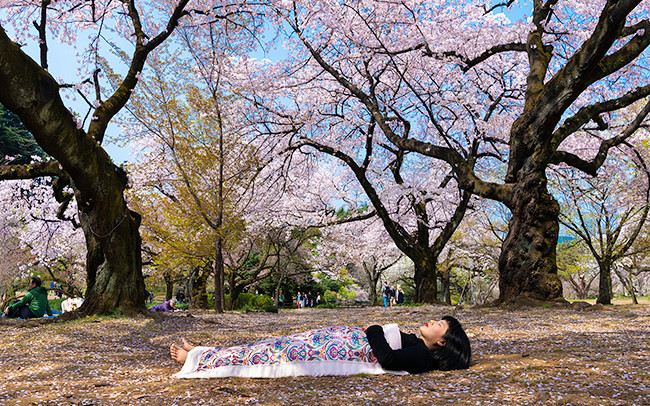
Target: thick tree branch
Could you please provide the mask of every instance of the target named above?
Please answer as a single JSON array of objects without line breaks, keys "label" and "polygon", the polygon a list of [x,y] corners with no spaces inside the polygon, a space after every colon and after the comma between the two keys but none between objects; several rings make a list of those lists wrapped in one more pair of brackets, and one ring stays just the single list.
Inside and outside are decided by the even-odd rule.
[{"label": "thick tree branch", "polygon": [[190,0],[180,0],[171,15],[164,30],[148,42],[146,40],[147,37],[142,28],[140,17],[133,0],[128,0],[128,12],[134,27],[136,38],[135,50],[132,57],[128,72],[114,93],[94,111],[92,120],[89,127],[88,134],[101,144],[109,123],[112,119],[124,106],[130,98],[131,94],[137,83],[139,75],[143,68],[148,55],[152,51],[169,37],[177,26],[181,17],[188,14],[184,9]]},{"label": "thick tree branch", "polygon": [[622,49],[607,57],[606,55],[620,35],[627,17],[642,0],[609,0],[603,8],[598,22],[591,35],[544,87],[543,97],[538,100],[526,100],[530,103],[553,106],[552,110],[547,113],[550,119],[559,120],[562,114],[585,89],[593,83],[608,74],[624,66],[637,56],[647,44],[646,34],[642,35],[643,40],[639,41],[636,36],[626,45]]},{"label": "thick tree branch", "polygon": [[607,157],[610,148],[620,145],[626,141],[641,125],[650,112],[650,100],[637,115],[634,120],[627,125],[623,132],[619,135],[602,141],[596,156],[591,160],[585,160],[572,153],[561,151],[556,151],[549,163],[555,164],[564,163],[595,177],[597,171],[602,165]]},{"label": "thick tree branch", "polygon": [[[463,72],[467,72],[472,68],[485,61],[495,55],[508,52],[527,52],[527,44],[523,43],[508,43],[506,44],[500,44],[487,49],[477,56],[473,58],[469,58],[454,51],[449,51],[438,54],[447,57],[452,57],[457,58],[464,64],[461,68]],[[430,56],[437,56],[434,54],[427,54]]]},{"label": "thick tree branch", "polygon": [[393,239],[398,247],[403,250],[409,250],[415,243],[409,233],[398,223],[392,220],[389,213],[371,182],[367,179],[365,171],[356,162],[353,158],[342,152],[329,146],[325,145],[306,139],[302,139],[296,148],[300,148],[300,146],[308,146],[338,159],[345,163],[353,172],[374,207],[377,214],[384,224],[386,229]]},{"label": "thick tree branch", "polygon": [[615,52],[603,58],[594,69],[591,69],[588,78],[589,83],[593,83],[621,69],[633,61],[647,49],[650,44],[650,20],[645,20],[632,27],[625,27],[621,30],[626,33],[634,29],[636,34],[623,46]]},{"label": "thick tree branch", "polygon": [[650,95],[650,85],[646,85],[638,88],[618,98],[597,103],[583,107],[573,116],[565,120],[563,124],[553,133],[553,143],[559,146],[562,141],[578,130],[584,125],[593,120],[598,123],[599,127],[605,127],[606,125],[599,116],[600,114],[617,110],[627,107],[641,99]]},{"label": "thick tree branch", "polygon": [[60,165],[57,161],[52,160],[50,161],[21,165],[0,165],[0,180],[34,179],[41,177],[56,177],[64,175],[64,173]]}]

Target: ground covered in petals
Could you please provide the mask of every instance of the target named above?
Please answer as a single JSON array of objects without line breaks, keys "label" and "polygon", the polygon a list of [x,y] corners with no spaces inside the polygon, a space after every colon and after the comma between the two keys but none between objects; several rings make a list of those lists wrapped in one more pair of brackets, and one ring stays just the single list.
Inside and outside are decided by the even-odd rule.
[{"label": "ground covered in petals", "polygon": [[[0,405],[345,405],[456,404],[481,405],[650,405],[650,306],[646,305],[578,306],[508,310],[489,308],[458,308],[438,306],[376,308],[282,310],[278,314],[231,312],[221,315],[210,312],[179,312],[155,318],[87,318],[69,322],[39,324],[4,319],[0,324]],[[473,365],[469,370],[405,376],[376,376],[312,377],[269,379],[230,378],[226,379],[184,380],[171,378],[179,368],[168,356],[168,346],[184,337],[195,345],[235,345],[330,325],[357,325],[399,323],[403,331],[415,332],[421,323],[446,314],[455,315],[466,328],[473,346]]]}]

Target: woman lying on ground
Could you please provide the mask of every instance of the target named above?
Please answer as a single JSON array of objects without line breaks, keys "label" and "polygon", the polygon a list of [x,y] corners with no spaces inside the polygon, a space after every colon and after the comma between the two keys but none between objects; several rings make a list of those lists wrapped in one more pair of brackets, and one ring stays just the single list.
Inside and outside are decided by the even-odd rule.
[{"label": "woman lying on ground", "polygon": [[176,305],[177,301],[174,297],[172,299],[161,304],[155,305],[150,308],[151,311],[164,312],[172,312],[176,309]]},{"label": "woman lying on ground", "polygon": [[422,338],[399,331],[396,323],[383,326],[373,325],[366,328],[340,326],[319,329],[282,337],[263,340],[256,343],[225,348],[217,347],[193,347],[184,338],[181,346],[174,344],[170,347],[170,357],[184,367],[175,376],[181,378],[242,377],[267,377],[341,375],[395,373],[393,374],[420,373],[435,370],[465,369],[469,367],[471,352],[469,340],[460,323],[450,315],[439,320],[430,322],[418,328]]}]

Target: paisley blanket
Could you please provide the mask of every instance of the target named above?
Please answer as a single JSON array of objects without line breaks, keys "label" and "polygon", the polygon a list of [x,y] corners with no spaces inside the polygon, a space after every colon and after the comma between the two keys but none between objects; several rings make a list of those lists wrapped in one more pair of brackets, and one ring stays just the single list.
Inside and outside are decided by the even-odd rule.
[{"label": "paisley blanket", "polygon": [[[388,371],[383,369],[373,354],[364,331],[360,327],[337,326],[309,331],[292,335],[263,340],[256,343],[225,348],[217,347],[197,347],[190,351],[182,370],[174,377],[183,378],[246,377],[270,378],[292,376],[311,376],[395,373],[406,374],[402,371]],[[395,349],[401,348],[401,341],[397,324],[384,326],[384,331],[390,345]]]}]

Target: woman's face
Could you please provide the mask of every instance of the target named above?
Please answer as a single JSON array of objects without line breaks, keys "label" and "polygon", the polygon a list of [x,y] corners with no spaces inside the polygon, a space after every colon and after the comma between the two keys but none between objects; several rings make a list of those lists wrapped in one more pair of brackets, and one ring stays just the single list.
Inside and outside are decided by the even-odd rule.
[{"label": "woman's face", "polygon": [[420,327],[420,332],[423,340],[429,349],[433,348],[436,346],[443,346],[447,343],[444,337],[449,327],[449,323],[445,320],[433,320]]}]

